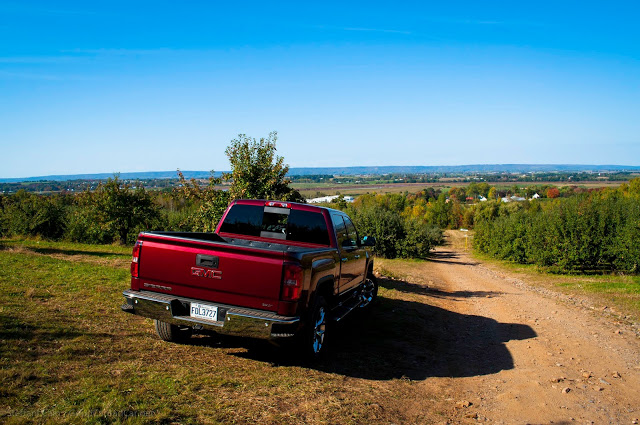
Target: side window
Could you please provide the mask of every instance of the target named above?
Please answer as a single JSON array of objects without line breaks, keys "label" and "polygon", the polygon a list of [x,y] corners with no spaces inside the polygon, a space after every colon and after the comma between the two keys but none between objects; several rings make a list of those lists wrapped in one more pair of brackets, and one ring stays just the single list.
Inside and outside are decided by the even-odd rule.
[{"label": "side window", "polygon": [[330,245],[328,232],[324,216],[320,213],[297,210],[292,210],[288,220],[287,231],[287,239],[295,241],[306,242],[324,245]]},{"label": "side window", "polygon": [[338,246],[341,247],[345,246],[345,242],[348,238],[345,225],[341,215],[340,214],[332,213],[331,215],[335,232],[337,238]]},{"label": "side window", "polygon": [[346,225],[346,229],[348,234],[348,245],[343,245],[345,246],[356,247],[359,245],[358,242],[358,237],[357,232],[355,226],[348,217],[344,216],[343,217]]},{"label": "side window", "polygon": [[221,227],[220,231],[223,232],[239,234],[251,236],[259,236],[261,232],[264,208],[248,205],[235,204],[229,211]]}]

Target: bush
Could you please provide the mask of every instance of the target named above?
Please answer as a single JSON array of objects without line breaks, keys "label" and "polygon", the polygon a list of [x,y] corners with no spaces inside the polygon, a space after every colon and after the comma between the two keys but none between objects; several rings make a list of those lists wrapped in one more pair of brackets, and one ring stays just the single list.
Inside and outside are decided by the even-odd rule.
[{"label": "bush", "polygon": [[425,221],[424,217],[415,217],[412,212],[420,210],[407,203],[405,196],[395,195],[363,195],[353,204],[348,207],[347,211],[354,221],[361,235],[374,236],[376,240],[375,254],[385,258],[425,258],[435,246],[442,243],[442,230],[438,227]]},{"label": "bush", "polygon": [[3,197],[1,232],[5,235],[39,236],[48,239],[59,239],[64,233],[66,227],[68,203],[67,198],[62,196],[43,196],[30,193],[20,190],[14,195],[7,197]]},{"label": "bush", "polygon": [[538,203],[513,203],[502,205],[489,205],[478,208],[475,214],[475,226],[474,247],[479,251],[501,259],[522,263],[528,263],[563,271],[615,271],[637,273],[640,260],[640,249],[637,243],[640,233],[640,199],[621,190],[609,191],[578,194],[566,199],[559,198],[542,206]]},{"label": "bush", "polygon": [[160,212],[160,208],[149,193],[142,186],[134,190],[127,184],[123,184],[116,175],[113,179],[109,178],[105,184],[100,184],[94,192],[87,191],[77,197],[75,206],[69,216],[69,224],[67,234],[68,239],[79,242],[103,244],[117,242],[124,244],[133,244],[140,231],[164,228],[165,223]]}]

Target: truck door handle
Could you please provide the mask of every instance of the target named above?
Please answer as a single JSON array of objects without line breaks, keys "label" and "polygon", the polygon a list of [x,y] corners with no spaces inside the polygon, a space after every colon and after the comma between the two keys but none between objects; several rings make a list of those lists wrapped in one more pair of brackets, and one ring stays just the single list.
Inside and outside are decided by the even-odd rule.
[{"label": "truck door handle", "polygon": [[348,260],[348,258],[341,258],[341,262],[347,262]]},{"label": "truck door handle", "polygon": [[215,256],[211,256],[199,254],[197,254],[196,257],[196,265],[199,266],[214,268],[218,268],[219,264],[219,258]]}]

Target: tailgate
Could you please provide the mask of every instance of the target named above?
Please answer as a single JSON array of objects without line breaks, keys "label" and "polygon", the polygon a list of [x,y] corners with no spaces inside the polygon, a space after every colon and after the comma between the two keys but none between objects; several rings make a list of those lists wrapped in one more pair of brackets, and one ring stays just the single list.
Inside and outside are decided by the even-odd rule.
[{"label": "tailgate", "polygon": [[277,310],[282,277],[283,259],[284,252],[240,247],[224,243],[192,241],[185,239],[168,239],[144,235],[140,257],[139,270],[140,289],[159,292],[224,304],[274,311]]}]

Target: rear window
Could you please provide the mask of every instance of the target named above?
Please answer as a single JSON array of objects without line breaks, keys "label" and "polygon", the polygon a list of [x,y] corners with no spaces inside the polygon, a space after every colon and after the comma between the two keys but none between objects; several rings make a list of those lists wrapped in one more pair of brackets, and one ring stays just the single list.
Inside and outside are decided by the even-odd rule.
[{"label": "rear window", "polygon": [[257,236],[269,238],[326,245],[330,245],[329,237],[324,215],[318,212],[295,210],[285,208],[235,204],[230,210],[220,228],[220,232],[239,234],[249,236]]}]

